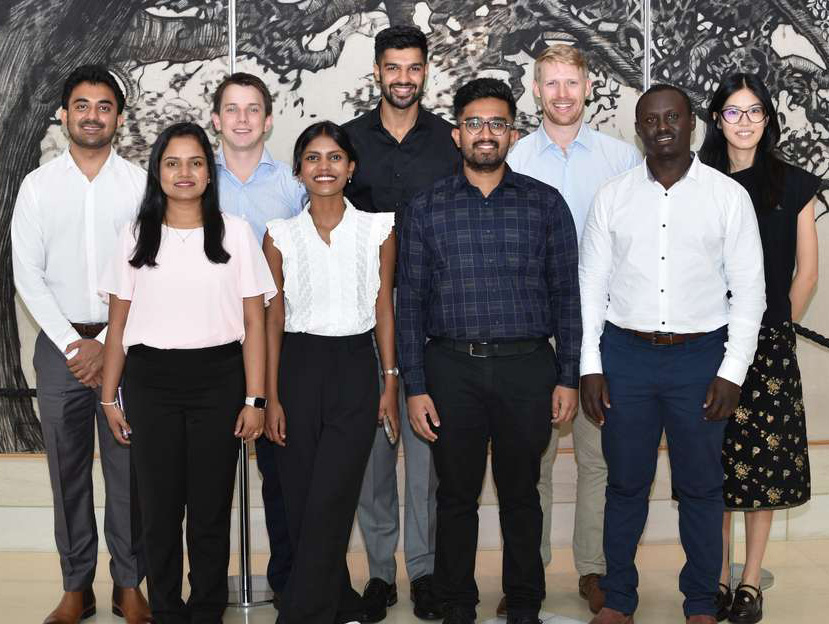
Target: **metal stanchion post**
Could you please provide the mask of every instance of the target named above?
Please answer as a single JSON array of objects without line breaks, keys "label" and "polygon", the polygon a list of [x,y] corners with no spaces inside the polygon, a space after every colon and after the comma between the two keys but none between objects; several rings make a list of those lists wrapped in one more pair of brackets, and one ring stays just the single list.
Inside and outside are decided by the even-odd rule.
[{"label": "metal stanchion post", "polygon": [[[744,565],[740,564],[734,562],[735,556],[735,521],[734,517],[737,512],[732,512],[731,515],[729,545],[730,577],[730,583],[732,591],[736,590],[742,576]],[[770,588],[774,585],[775,578],[772,572],[762,567],[761,572],[760,590],[766,590]]]},{"label": "metal stanchion post", "polygon": [[265,576],[251,574],[250,548],[250,528],[248,446],[244,440],[240,440],[240,446],[238,472],[239,551],[239,575],[228,577],[228,586],[229,592],[228,605],[235,607],[251,607],[271,603],[273,599],[273,593],[268,584]]}]

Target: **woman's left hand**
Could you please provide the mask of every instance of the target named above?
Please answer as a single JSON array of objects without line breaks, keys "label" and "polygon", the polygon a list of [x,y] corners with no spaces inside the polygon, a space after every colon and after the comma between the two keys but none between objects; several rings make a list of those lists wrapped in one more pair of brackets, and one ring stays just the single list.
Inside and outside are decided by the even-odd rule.
[{"label": "woman's left hand", "polygon": [[242,438],[247,442],[254,440],[262,435],[264,424],[264,410],[247,405],[245,405],[240,412],[235,423],[234,434],[237,437]]},{"label": "woman's left hand", "polygon": [[394,434],[395,441],[399,438],[400,425],[399,420],[397,384],[387,384],[386,388],[382,394],[380,400],[378,414],[378,424],[382,425],[385,419],[388,419],[391,428]]}]

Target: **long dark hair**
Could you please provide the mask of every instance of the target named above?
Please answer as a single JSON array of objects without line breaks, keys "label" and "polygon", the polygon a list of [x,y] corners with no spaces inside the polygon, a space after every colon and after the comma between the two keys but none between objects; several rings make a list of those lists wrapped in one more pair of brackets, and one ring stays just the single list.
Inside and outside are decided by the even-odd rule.
[{"label": "long dark hair", "polygon": [[299,176],[302,165],[302,155],[311,141],[320,136],[326,136],[330,138],[345,152],[348,157],[349,161],[355,163],[358,167],[358,155],[347,133],[338,125],[333,122],[325,120],[310,125],[300,134],[295,143],[293,154],[293,172],[295,176]]},{"label": "long dark hair", "polygon": [[768,117],[761,139],[757,146],[753,165],[758,168],[757,179],[760,185],[760,205],[756,209],[768,210],[777,205],[781,196],[785,173],[784,163],[777,154],[776,147],[780,137],[781,131],[776,111],[771,95],[760,77],[754,74],[742,73],[735,73],[725,77],[714,94],[707,110],[705,139],[699,151],[699,156],[702,162],[724,173],[729,174],[729,159],[727,151],[727,142],[715,116],[720,114],[725,103],[732,94],[745,88],[752,92],[760,101]]},{"label": "long dark hair", "polygon": [[160,247],[162,227],[167,209],[167,198],[161,187],[160,176],[161,159],[169,143],[173,138],[189,136],[194,138],[200,143],[206,158],[209,180],[201,199],[204,236],[204,253],[212,263],[226,263],[230,258],[230,254],[223,248],[224,222],[221,214],[216,181],[216,169],[214,155],[206,134],[202,128],[190,122],[181,122],[168,127],[158,137],[153,146],[148,164],[147,185],[134,228],[137,238],[134,254],[129,262],[133,267],[156,266],[156,257]]}]

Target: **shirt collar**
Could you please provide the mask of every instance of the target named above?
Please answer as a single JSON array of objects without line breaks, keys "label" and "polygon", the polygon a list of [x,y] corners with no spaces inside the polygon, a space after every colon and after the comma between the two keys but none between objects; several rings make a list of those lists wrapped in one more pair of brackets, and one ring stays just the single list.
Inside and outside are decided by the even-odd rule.
[{"label": "shirt collar", "polygon": [[[388,132],[383,125],[380,110],[381,110],[382,98],[381,100],[373,110],[369,112],[370,127],[376,128],[388,133]],[[417,105],[418,107],[418,114],[414,125],[410,131],[411,132],[415,131],[425,124],[427,118],[426,116],[426,112],[418,101]]]},{"label": "shirt collar", "polygon": [[[507,163],[505,166],[505,173],[502,179],[493,192],[499,188],[509,186],[520,188],[526,187],[527,181],[524,176],[513,171]],[[453,182],[453,190],[457,191],[463,188],[472,189],[480,193],[480,190],[469,182],[461,166],[459,171],[455,176]]]},{"label": "shirt collar", "polygon": [[[691,152],[692,160],[690,165],[683,176],[680,179],[680,181],[686,178],[689,178],[697,181],[699,177],[699,159],[694,152]],[[653,175],[647,163],[647,158],[646,156],[641,165],[643,169],[642,180],[657,183],[658,182]]]},{"label": "shirt collar", "polygon": [[[264,147],[258,164],[256,169],[263,165],[274,167],[276,163],[268,151],[267,147]],[[227,166],[225,155],[221,146],[216,153],[216,165],[230,173],[232,173]]]},{"label": "shirt collar", "polygon": [[[68,145],[60,157],[63,159],[62,165],[66,170],[73,169],[82,175],[84,175],[71,155]],[[117,155],[115,149],[110,146],[110,152],[106,160],[99,171],[98,176],[108,168],[112,167]]]},{"label": "shirt collar", "polygon": [[[578,133],[572,144],[579,144],[587,150],[591,152],[594,144],[593,130],[586,124],[582,123]],[[554,146],[558,149],[560,149],[552,140],[547,133],[542,122],[538,127],[536,131],[536,150],[539,155],[549,147]]]}]

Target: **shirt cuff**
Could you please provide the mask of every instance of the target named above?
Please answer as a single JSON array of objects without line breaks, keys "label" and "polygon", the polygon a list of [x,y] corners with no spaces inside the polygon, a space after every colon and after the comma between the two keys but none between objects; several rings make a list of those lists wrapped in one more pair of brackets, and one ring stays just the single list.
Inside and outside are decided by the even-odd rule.
[{"label": "shirt cuff", "polygon": [[102,331],[95,337],[95,341],[96,340],[102,344],[105,344],[108,329],[108,325],[102,329]]},{"label": "shirt cuff", "polygon": [[717,376],[727,380],[741,387],[748,371],[748,366],[738,359],[731,356],[726,355],[723,360],[718,370]]},{"label": "shirt cuff", "polygon": [[410,397],[420,395],[427,394],[425,378],[425,373],[424,368],[420,367],[407,370],[403,376],[404,386],[407,398]]},{"label": "shirt cuff", "polygon": [[576,362],[562,363],[557,384],[569,388],[579,388],[579,364],[577,360]]},{"label": "shirt cuff", "polygon": [[581,376],[592,374],[603,374],[603,371],[600,353],[584,353],[581,355],[580,370]]}]

